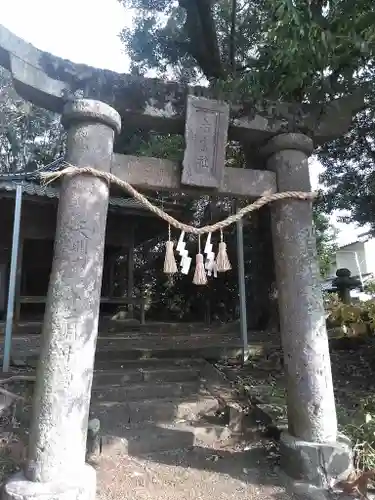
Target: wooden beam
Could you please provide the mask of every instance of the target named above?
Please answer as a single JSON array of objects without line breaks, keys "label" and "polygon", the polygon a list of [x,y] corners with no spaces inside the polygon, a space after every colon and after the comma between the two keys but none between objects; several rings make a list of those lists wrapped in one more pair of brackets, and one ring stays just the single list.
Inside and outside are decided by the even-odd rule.
[{"label": "wooden beam", "polygon": [[112,247],[107,248],[108,254],[108,268],[109,266],[108,273],[108,296],[113,298],[114,294],[115,270],[116,259],[116,255]]},{"label": "wooden beam", "polygon": [[20,301],[21,290],[22,280],[23,256],[24,250],[24,239],[22,233],[20,235],[17,264],[16,284],[15,301],[14,324],[16,328],[20,320],[20,310],[21,306]]},{"label": "wooden beam", "polygon": [[128,267],[127,294],[128,298],[133,297],[134,281],[134,245],[130,245],[128,249]]},{"label": "wooden beam", "polygon": [[[127,297],[132,299],[134,288],[134,227],[132,227],[131,236],[132,243],[129,247],[128,250],[127,273],[128,274],[127,278]],[[132,304],[128,304],[128,312],[129,318],[133,318],[134,314],[134,310]]]},{"label": "wooden beam", "polygon": [[122,180],[127,182],[137,189],[163,191],[181,191],[185,193],[196,193],[198,197],[202,193],[223,196],[227,196],[253,198],[257,198],[266,192],[277,193],[276,175],[273,172],[264,170],[257,170],[227,167],[224,170],[224,174],[222,184],[219,190],[212,189],[210,192],[205,187],[202,191],[197,188],[192,188],[181,184],[182,167],[178,162],[149,157],[140,157],[117,154],[114,154],[110,172]]}]

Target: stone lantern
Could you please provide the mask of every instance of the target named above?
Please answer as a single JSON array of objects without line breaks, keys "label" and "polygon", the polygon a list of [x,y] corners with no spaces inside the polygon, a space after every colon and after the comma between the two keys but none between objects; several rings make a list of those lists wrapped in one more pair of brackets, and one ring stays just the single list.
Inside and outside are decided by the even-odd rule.
[{"label": "stone lantern", "polygon": [[357,278],[351,276],[351,271],[345,268],[341,268],[336,271],[336,278],[333,279],[332,284],[333,289],[337,292],[341,301],[346,304],[349,304],[351,299],[350,296],[350,290],[360,287],[362,285],[361,281]]}]

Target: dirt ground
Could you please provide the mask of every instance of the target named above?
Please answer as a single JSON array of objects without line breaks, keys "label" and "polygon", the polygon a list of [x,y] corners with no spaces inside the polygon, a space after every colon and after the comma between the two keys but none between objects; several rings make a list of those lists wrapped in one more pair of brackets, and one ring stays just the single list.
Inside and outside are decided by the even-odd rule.
[{"label": "dirt ground", "polygon": [[[170,452],[156,453],[146,456],[130,456],[106,449],[102,454],[94,458],[92,463],[97,471],[97,499],[102,500],[135,498],[141,500],[197,499],[202,500],[214,498],[239,500],[255,496],[263,500],[274,499],[287,500],[291,497],[285,492],[276,471],[278,458],[277,449],[273,443],[267,440],[259,441],[256,428],[250,439],[223,443],[217,442],[211,449],[198,442],[194,448]],[[30,418],[33,382],[11,381],[7,383],[1,383],[0,388],[10,391],[25,399],[8,406],[6,394],[0,394],[2,401],[0,424],[0,483],[21,467],[26,454],[25,446],[28,440],[28,427]],[[30,370],[25,367],[12,372],[17,375],[30,375]]]},{"label": "dirt ground", "polygon": [[[352,347],[344,341],[342,347],[331,348],[331,363],[339,426],[343,429],[348,424],[360,425],[364,422],[365,414],[370,409],[371,413],[375,414],[375,339],[369,338],[366,343],[356,345],[354,341]],[[284,371],[276,356],[271,355],[269,359],[261,358],[250,360],[247,366],[231,366],[225,365],[225,371],[231,370],[246,386],[257,386],[261,385],[272,386],[275,397],[285,398],[284,377]]]},{"label": "dirt ground", "polygon": [[[247,439],[233,440],[230,444],[226,441],[209,448],[198,442],[194,448],[160,453],[154,453],[147,456],[130,456],[105,448],[103,453],[93,458],[92,463],[97,472],[97,499],[102,500],[128,499],[147,500],[171,500],[176,498],[194,500],[228,499],[238,500],[256,497],[262,500],[280,499],[287,500],[291,498],[286,492],[277,473],[278,454],[275,444],[268,440],[260,440],[255,427]],[[25,382],[11,382],[0,386],[25,398],[25,401],[20,401],[4,410],[1,418],[0,481],[3,482],[13,472],[20,468],[25,457],[25,446],[28,438],[27,423],[30,417],[32,384]],[[24,368],[16,373],[27,375],[28,371]]]},{"label": "dirt ground", "polygon": [[216,450],[199,447],[189,450],[178,450],[150,455],[149,457],[101,456],[96,466],[98,474],[98,500],[130,499],[147,500],[173,500],[177,498],[184,500],[222,499],[245,500],[250,498],[287,500],[291,498],[280,484],[280,480],[277,473],[274,469],[275,457],[262,443],[254,443],[236,448]]},{"label": "dirt ground", "polygon": [[[25,446],[28,440],[28,430],[32,404],[33,382],[25,381],[11,381],[7,384],[1,384],[0,389],[4,389],[6,392],[0,392],[0,484],[13,472],[18,470],[26,454],[26,450]],[[13,370],[11,375],[28,377],[30,374],[30,369],[21,369]],[[17,395],[19,399],[13,399],[6,391],[10,392]]]}]

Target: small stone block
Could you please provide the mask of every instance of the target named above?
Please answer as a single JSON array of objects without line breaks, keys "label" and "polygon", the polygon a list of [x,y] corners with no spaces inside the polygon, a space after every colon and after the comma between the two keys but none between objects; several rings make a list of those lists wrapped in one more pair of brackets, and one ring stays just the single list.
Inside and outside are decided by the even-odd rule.
[{"label": "small stone block", "polygon": [[283,408],[283,410],[286,406],[286,398],[280,395],[272,394],[268,394],[270,395],[264,396],[264,402],[265,404],[269,404],[279,408]]},{"label": "small stone block", "polygon": [[99,419],[95,418],[90,420],[88,424],[87,436],[86,451],[86,459],[93,455],[100,453],[101,448],[100,423]]},{"label": "small stone block", "polygon": [[275,422],[279,420],[284,419],[287,415],[287,408],[285,404],[284,405],[268,404],[257,404],[257,407],[262,411],[268,415],[269,415],[270,419]]},{"label": "small stone block", "polygon": [[235,403],[231,403],[228,405],[229,409],[229,428],[232,433],[241,433],[243,429],[243,426],[244,412],[240,405]]},{"label": "small stone block", "polygon": [[279,389],[280,388],[275,388],[269,385],[268,386],[264,385],[257,386],[250,386],[248,391],[250,395],[261,400],[262,403],[273,404],[278,405],[285,406],[286,402],[286,396],[283,390]]},{"label": "small stone block", "polygon": [[281,457],[280,462],[281,467],[286,474],[294,480],[303,482],[319,488],[328,488],[332,486],[332,483],[345,479],[353,468],[353,458],[350,440],[344,436],[339,436],[337,442],[324,443],[310,442],[300,440],[292,436],[286,432],[281,433],[280,448],[280,453]]},{"label": "small stone block", "polygon": [[181,181],[183,184],[201,187],[219,189],[222,183],[224,174],[226,146],[229,121],[229,107],[227,103],[211,100],[205,98],[189,95],[187,99],[187,105],[185,131],[185,140],[186,144],[183,164],[183,168]]},{"label": "small stone block", "polygon": [[249,386],[249,392],[256,395],[261,396],[270,394],[272,391],[272,387],[269,385],[252,385],[254,386]]},{"label": "small stone block", "polygon": [[11,365],[17,367],[26,367],[27,365],[27,361],[24,357],[24,359],[20,358],[13,358],[12,356],[11,361]]},{"label": "small stone block", "polygon": [[92,466],[85,464],[81,472],[73,478],[69,477],[62,477],[60,482],[56,483],[51,483],[33,482],[26,479],[22,471],[13,475],[3,487],[2,500],[95,500],[96,494],[96,472]]}]

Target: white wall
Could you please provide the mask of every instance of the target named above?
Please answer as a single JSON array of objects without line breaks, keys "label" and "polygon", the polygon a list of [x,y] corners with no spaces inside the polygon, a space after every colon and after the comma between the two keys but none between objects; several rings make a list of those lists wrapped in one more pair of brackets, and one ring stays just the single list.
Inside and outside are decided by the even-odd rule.
[{"label": "white wall", "polygon": [[[368,271],[367,257],[365,249],[365,243],[357,242],[340,249],[336,253],[336,263],[334,273],[340,268],[348,268],[353,276],[358,276],[358,266],[356,261],[355,252],[358,258],[361,274],[365,274],[372,271]],[[374,267],[375,265],[375,254],[374,256]]]},{"label": "white wall", "polygon": [[367,273],[374,273],[375,275],[375,239],[373,238],[365,243],[364,246],[365,251],[366,265]]}]

